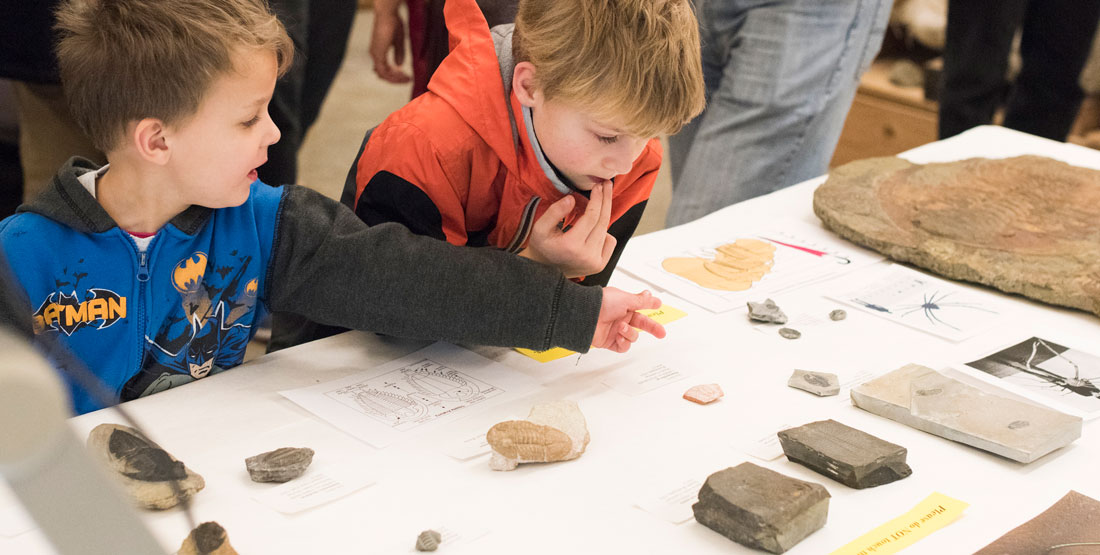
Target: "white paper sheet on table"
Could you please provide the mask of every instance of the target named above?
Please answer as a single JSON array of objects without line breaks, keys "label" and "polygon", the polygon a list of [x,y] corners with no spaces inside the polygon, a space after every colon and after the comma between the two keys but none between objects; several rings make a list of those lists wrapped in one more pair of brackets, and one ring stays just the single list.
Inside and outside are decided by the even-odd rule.
[{"label": "white paper sheet on table", "polygon": [[444,343],[437,343],[397,360],[341,379],[279,393],[335,426],[375,447],[382,448],[412,432],[416,432],[465,416],[475,409],[479,410],[514,399],[539,387],[533,379],[508,367],[456,346]]},{"label": "white paper sheet on table", "polygon": [[1008,305],[992,293],[969,288],[898,265],[891,265],[880,273],[876,273],[860,280],[845,291],[826,296],[873,315],[953,341],[961,341],[988,330],[1004,320],[1009,311]]},{"label": "white paper sheet on table", "polygon": [[[757,301],[771,295],[835,277],[859,267],[881,260],[882,256],[855,246],[830,234],[823,229],[794,220],[777,220],[766,226],[746,227],[731,226],[715,220],[705,220],[697,225],[710,228],[703,234],[694,223],[668,230],[651,237],[642,236],[634,241],[646,241],[644,248],[635,248],[619,262],[619,267],[650,283],[717,314],[743,306],[750,300]],[[776,246],[770,271],[745,291],[724,291],[708,288],[665,270],[661,265],[666,258],[683,257],[714,258],[717,247],[740,239],[756,239]],[[704,242],[700,242],[699,236],[710,237]]]}]

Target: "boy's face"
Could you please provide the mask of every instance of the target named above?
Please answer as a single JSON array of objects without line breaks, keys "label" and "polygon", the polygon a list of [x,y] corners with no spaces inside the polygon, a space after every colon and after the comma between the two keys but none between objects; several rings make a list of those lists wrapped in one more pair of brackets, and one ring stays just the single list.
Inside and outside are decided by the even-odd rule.
[{"label": "boy's face", "polygon": [[267,109],[277,77],[277,59],[273,52],[242,49],[237,50],[233,56],[235,70],[219,76],[207,91],[195,114],[170,130],[165,137],[172,151],[169,165],[179,187],[177,193],[189,203],[214,208],[238,206],[248,199],[251,183],[257,179],[256,169],[267,160],[267,147],[279,140],[280,132],[269,116]]},{"label": "boy's face", "polygon": [[532,118],[536,136],[546,158],[579,189],[590,190],[598,183],[629,172],[649,139],[626,134],[619,122],[599,120],[568,102],[556,99],[547,99],[537,90],[531,97]]}]

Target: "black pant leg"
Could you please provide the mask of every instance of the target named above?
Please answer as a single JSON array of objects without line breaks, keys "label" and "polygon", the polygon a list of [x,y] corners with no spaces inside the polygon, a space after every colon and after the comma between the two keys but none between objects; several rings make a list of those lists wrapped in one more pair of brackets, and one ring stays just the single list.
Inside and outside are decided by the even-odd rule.
[{"label": "black pant leg", "polygon": [[1030,0],[1025,16],[1021,41],[1022,66],[1007,103],[1004,126],[1059,141],[1065,140],[1078,112],[1083,95],[1079,85],[1080,73],[1088,57],[1100,17],[1100,0]]},{"label": "black pant leg", "polygon": [[951,0],[948,4],[948,14],[944,55],[943,88],[940,96],[939,117],[939,135],[941,139],[960,133],[975,126],[991,123],[996,109],[1003,97],[1006,86],[1005,75],[1013,37],[1022,19],[1027,0]]},{"label": "black pant leg", "polygon": [[309,52],[308,36],[309,22],[309,0],[271,0],[270,5],[287,30],[295,47],[294,60],[288,71],[277,81],[269,109],[270,116],[281,132],[280,140],[268,148],[268,162],[258,169],[259,178],[264,182],[274,186],[297,183],[297,155],[304,132],[301,123],[302,98]]}]

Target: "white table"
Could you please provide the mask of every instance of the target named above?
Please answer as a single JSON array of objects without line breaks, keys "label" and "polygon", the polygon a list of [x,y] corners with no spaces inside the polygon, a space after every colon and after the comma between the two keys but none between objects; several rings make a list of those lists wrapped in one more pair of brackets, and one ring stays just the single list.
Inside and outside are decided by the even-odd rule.
[{"label": "white table", "polygon": [[[277,392],[331,380],[399,358],[426,345],[353,332],[281,352],[187,386],[128,403],[128,407],[160,444],[206,478],[206,489],[195,497],[194,510],[198,521],[218,520],[240,553],[409,553],[419,530],[450,523],[473,522],[489,532],[465,547],[443,544],[439,553],[735,553],[751,551],[690,520],[677,526],[633,505],[647,488],[682,477],[703,480],[707,474],[747,460],[793,477],[823,484],[832,495],[827,524],[788,552],[796,554],[825,554],[905,512],[935,490],[971,504],[962,518],[914,545],[912,553],[970,553],[1042,511],[1071,489],[1099,499],[1100,426],[1086,421],[1082,437],[1070,446],[1027,466],[912,429],[853,407],[847,401],[822,399],[785,387],[792,368],[891,370],[911,361],[938,368],[954,363],[958,345],[851,310],[838,335],[794,341],[774,340],[752,329],[743,309],[715,315],[660,291],[664,303],[686,310],[690,316],[669,325],[667,339],[644,338],[626,355],[598,352],[541,364],[508,349],[475,348],[476,352],[537,379],[544,386],[523,399],[408,438],[379,451],[352,438],[280,396]],[[731,441],[739,429],[792,416],[794,426],[806,411],[814,411],[908,448],[912,477],[875,489],[853,490],[782,458],[766,462],[748,456]],[[584,455],[573,462],[522,466],[514,472],[492,472],[485,456],[462,462],[443,453],[448,443],[511,417],[523,417],[534,402],[566,398],[579,401],[593,439]],[[309,446],[318,452],[314,462],[357,466],[377,480],[373,486],[312,510],[286,517],[250,498],[271,486],[249,482],[242,459],[281,446]],[[1033,152],[1100,170],[1100,152],[1032,137],[1000,128],[985,127],[910,151],[904,156],[916,162],[943,161],[976,156],[1003,157]],[[1100,349],[1100,321],[1094,316],[1006,296],[1022,317],[971,341],[993,341],[1007,330],[1019,329],[1069,341],[1096,354]],[[754,221],[787,216],[821,227],[812,213],[811,196],[821,178],[722,210],[708,218]],[[699,375],[632,398],[600,383],[626,364],[653,362],[697,371]],[[179,510],[145,514],[145,520],[167,549],[176,549],[189,530]],[[52,553],[37,531],[0,539],[1,553]],[[727,396],[715,405],[699,406],[679,398],[687,386],[719,382]],[[803,288],[775,299],[788,308],[819,300],[828,283]],[[72,419],[80,438],[100,422],[122,422],[109,409]],[[632,239],[628,249],[644,249],[653,234]]]}]

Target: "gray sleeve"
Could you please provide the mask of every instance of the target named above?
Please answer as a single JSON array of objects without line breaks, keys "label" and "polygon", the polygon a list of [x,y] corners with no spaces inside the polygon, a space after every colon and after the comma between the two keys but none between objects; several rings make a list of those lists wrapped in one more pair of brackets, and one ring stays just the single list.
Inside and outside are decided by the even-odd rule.
[{"label": "gray sleeve", "polygon": [[367,330],[393,336],[544,350],[556,346],[584,352],[590,347],[602,298],[602,288],[573,284],[557,271],[497,249],[457,247],[435,239],[414,235],[398,223],[388,223],[368,227],[348,208],[309,189],[287,185],[280,207],[266,282],[266,300],[271,310],[293,312],[324,324]]}]

